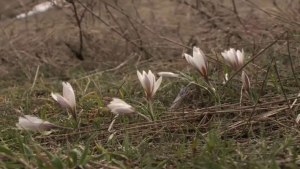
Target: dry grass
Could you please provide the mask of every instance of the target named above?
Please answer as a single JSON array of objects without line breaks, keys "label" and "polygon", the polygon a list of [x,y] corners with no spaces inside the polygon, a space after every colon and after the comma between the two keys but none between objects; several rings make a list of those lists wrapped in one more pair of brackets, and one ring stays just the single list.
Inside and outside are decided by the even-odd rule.
[{"label": "dry grass", "polygon": [[[72,7],[52,10],[23,20],[16,20],[10,17],[34,4],[28,1],[7,2],[2,0],[0,4],[0,73],[0,120],[1,132],[0,157],[4,157],[0,163],[2,167],[32,168],[44,166],[59,168],[59,163],[70,168],[81,165],[94,168],[115,168],[194,168],[198,166],[204,168],[297,168],[299,164],[299,126],[294,122],[298,112],[298,101],[289,109],[298,94],[299,40],[299,4],[291,0],[283,1],[269,1],[227,0],[221,1],[192,0],[156,1],[145,0],[117,1],[76,1],[76,9],[79,15],[84,14],[81,24],[83,36],[83,61],[77,59],[80,43],[79,29]],[[113,117],[106,107],[112,97],[123,98],[140,112],[146,115],[149,111],[136,75],[136,70],[171,71],[178,71],[200,84],[205,85],[197,73],[190,71],[182,55],[183,52],[191,53],[191,46],[199,46],[209,57],[209,76],[220,97],[220,104],[216,104],[213,97],[204,89],[194,86],[190,88],[182,106],[176,111],[167,111],[182,86],[187,86],[189,81],[180,79],[164,79],[161,87],[156,96],[154,107],[159,120],[152,122],[146,122],[141,118],[133,116],[120,118],[116,122],[111,133],[106,131]],[[59,125],[75,127],[65,112],[55,104],[50,95],[52,91],[61,91],[61,81],[70,81],[76,92],[81,126],[73,131],[54,131],[46,135],[18,131],[14,129],[18,113],[33,114]],[[235,75],[224,65],[220,52],[230,47],[245,50],[247,64],[245,68],[250,76],[253,95],[253,101],[246,96],[240,101],[240,75],[234,76],[226,85],[222,84],[222,78],[225,72]],[[67,160],[73,157],[73,152],[78,152],[78,160],[86,156],[87,160],[76,163]],[[2,148],[7,147],[14,152],[12,157]]]}]

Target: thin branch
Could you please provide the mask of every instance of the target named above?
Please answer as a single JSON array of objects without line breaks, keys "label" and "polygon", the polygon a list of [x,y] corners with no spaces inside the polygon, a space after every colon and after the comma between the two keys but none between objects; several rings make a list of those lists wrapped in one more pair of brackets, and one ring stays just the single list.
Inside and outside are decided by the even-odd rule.
[{"label": "thin branch", "polygon": [[277,77],[278,78],[281,89],[284,95],[284,99],[285,98],[288,105],[289,109],[291,112],[292,113],[290,104],[288,100],[285,92],[281,81],[280,76],[278,71],[276,62],[275,61],[274,67]]},{"label": "thin branch", "polygon": [[294,68],[292,59],[291,58],[290,50],[289,43],[289,32],[287,32],[287,43],[288,57],[290,62],[293,75],[297,85],[300,90],[300,87],[296,76]]},{"label": "thin branch", "polygon": [[74,0],[66,0],[71,4],[72,4],[74,12],[74,16],[76,20],[78,28],[79,28],[79,40],[80,38],[79,51],[77,52],[73,51],[75,50],[70,50],[74,52],[75,52],[76,57],[80,60],[84,60],[84,58],[82,54],[83,46],[83,36],[82,27],[81,25],[82,19],[84,15],[85,11],[83,13],[81,16],[82,17],[79,17],[76,5],[75,4]]},{"label": "thin branch", "polygon": [[[175,41],[162,36],[157,34],[158,33],[156,33],[151,29],[143,24],[137,20],[133,18],[121,10],[106,2],[102,0],[100,0],[102,3],[107,4],[107,5],[121,13],[132,20],[140,25],[153,34],[157,37],[164,40],[168,41],[183,47],[191,49],[192,48],[185,45]],[[81,0],[76,0],[79,1]]]},{"label": "thin branch", "polygon": [[264,80],[259,93],[257,100],[251,112],[248,120],[248,124],[250,124],[251,121],[255,111],[260,99],[265,85],[266,85],[268,74],[270,70],[272,64],[274,60],[274,58],[273,58],[270,63],[267,70],[266,74],[264,78]]},{"label": "thin branch", "polygon": [[106,4],[104,4],[105,8],[110,15],[114,21],[118,26],[123,34],[125,34],[125,32],[121,26],[117,21],[116,19],[108,8]]},{"label": "thin branch", "polygon": [[239,16],[238,12],[236,8],[235,0],[232,0],[233,9],[235,14],[238,21],[242,26],[244,29],[246,33],[247,31],[247,30],[245,26],[242,22]]},{"label": "thin branch", "polygon": [[123,34],[113,27],[106,22],[99,16],[92,11],[85,5],[79,0],[76,1],[79,2],[81,5],[83,7],[95,17],[108,27],[114,32],[121,36],[123,38],[128,42],[132,44],[138,48],[140,50],[146,52],[146,54],[150,55],[151,57],[155,57],[152,54],[145,50],[140,46],[133,41],[130,40],[129,37],[124,36],[124,34]]}]

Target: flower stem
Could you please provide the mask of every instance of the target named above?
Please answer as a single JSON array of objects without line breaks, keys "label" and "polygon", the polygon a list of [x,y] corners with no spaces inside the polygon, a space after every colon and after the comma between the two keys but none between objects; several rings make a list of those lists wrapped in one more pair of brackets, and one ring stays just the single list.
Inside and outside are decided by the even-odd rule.
[{"label": "flower stem", "polygon": [[220,104],[220,99],[219,95],[216,90],[208,79],[207,78],[207,83],[211,91],[211,93],[212,91],[215,99],[215,103],[217,104]]},{"label": "flower stem", "polygon": [[148,103],[150,111],[150,115],[153,122],[155,119],[154,113],[153,110],[153,106],[151,98],[150,100],[149,98]]}]

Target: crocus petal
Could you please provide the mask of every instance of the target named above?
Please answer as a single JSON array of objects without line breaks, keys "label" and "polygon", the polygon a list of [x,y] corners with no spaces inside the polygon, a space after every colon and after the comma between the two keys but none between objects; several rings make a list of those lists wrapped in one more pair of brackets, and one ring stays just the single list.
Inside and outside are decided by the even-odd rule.
[{"label": "crocus petal", "polygon": [[111,103],[108,105],[106,106],[111,110],[116,108],[125,107],[132,107],[129,105],[127,105],[119,103]]},{"label": "crocus petal", "polygon": [[22,129],[36,131],[44,131],[52,129],[56,128],[55,127],[55,125],[47,121],[44,121],[34,116],[28,115],[23,116],[25,117],[19,117],[19,122],[15,125],[18,127]]},{"label": "crocus petal", "polygon": [[162,77],[158,77],[160,78],[155,82],[153,91],[152,92],[152,98],[154,96],[160,85],[162,81]]},{"label": "crocus petal", "polygon": [[144,70],[142,75],[138,70],[137,72],[138,78],[140,82],[141,83],[147,98],[148,98],[150,93],[151,93],[151,88],[150,81],[145,71]]},{"label": "crocus petal", "polygon": [[60,95],[56,93],[53,93],[51,94],[54,99],[64,108],[66,108],[70,111],[71,111],[72,114],[74,110],[73,109],[68,100],[67,100],[63,97]]},{"label": "crocus petal", "polygon": [[135,113],[135,111],[133,107],[128,104],[124,101],[120,99],[116,98],[113,98],[113,99],[107,107],[110,109],[113,114],[117,114],[122,115]]},{"label": "crocus petal", "polygon": [[62,83],[63,87],[63,96],[60,95],[56,93],[51,93],[51,95],[63,108],[67,108],[69,112],[70,113],[71,113],[73,117],[77,122],[76,111],[76,105],[75,94],[73,89],[71,85],[67,82],[64,82]]},{"label": "crocus petal", "polygon": [[207,70],[207,63],[205,55],[201,50],[200,48],[194,46],[193,49],[193,57],[187,54],[184,54],[185,57],[188,63],[195,69],[206,79],[208,79]]},{"label": "crocus petal", "polygon": [[193,49],[193,58],[195,62],[195,66],[196,64],[198,68],[200,70],[202,70],[204,66],[204,69],[208,69],[207,68],[206,56],[205,55],[200,48],[194,46]]},{"label": "crocus petal", "polygon": [[221,53],[224,59],[229,66],[230,66],[235,72],[237,67],[236,65],[237,63],[235,55],[232,51],[233,50],[230,50],[226,51],[222,53]]},{"label": "crocus petal", "polygon": [[116,115],[118,114],[121,115],[126,115],[133,114],[136,112],[130,107],[119,107],[121,108],[116,108],[111,110],[112,113]]},{"label": "crocus petal", "polygon": [[51,95],[56,102],[57,100],[57,96],[55,96],[59,94],[57,94],[51,93]]},{"label": "crocus petal", "polygon": [[154,85],[156,80],[154,75],[151,71],[150,69],[148,72],[148,75],[147,75],[150,82],[151,87],[150,85],[150,91],[153,91]]},{"label": "crocus petal", "polygon": [[230,51],[231,54],[233,59],[234,59],[235,63],[234,61],[235,65],[234,63],[235,68],[235,72],[238,68],[239,63],[238,65],[238,59],[237,54],[235,49],[231,48]]},{"label": "crocus petal", "polygon": [[144,89],[145,89],[144,78],[144,77],[137,69],[137,72],[138,78],[143,88]]},{"label": "crocus petal", "polygon": [[161,72],[157,73],[159,76],[164,77],[176,77],[174,78],[179,77],[181,76],[178,74],[177,74],[170,72]]},{"label": "crocus petal", "polygon": [[113,103],[118,104],[122,104],[126,105],[127,103],[126,102],[122,100],[117,98],[112,98],[114,99],[110,102]]},{"label": "crocus petal", "polygon": [[53,129],[73,129],[65,127],[57,126],[47,121],[44,121],[39,118],[35,116],[27,115],[23,116],[25,117],[19,117],[19,120],[17,124],[15,125],[19,128],[27,130],[38,131],[45,131]]},{"label": "crocus petal", "polygon": [[236,70],[237,64],[237,58],[235,52],[235,50],[231,48],[227,53],[227,58],[228,56],[230,63],[231,61],[232,67],[235,71]]},{"label": "crocus petal", "polygon": [[229,66],[235,71],[236,71],[244,65],[244,53],[243,49],[242,52],[239,50],[236,51],[235,49],[231,48],[230,49],[221,53],[224,59]]},{"label": "crocus petal", "polygon": [[239,68],[243,66],[244,64],[244,50],[242,50],[242,52],[239,50],[237,50],[237,56],[238,60]]},{"label": "crocus petal", "polygon": [[148,76],[146,75],[144,75],[144,82],[145,88],[144,89],[147,97],[150,97],[151,95],[152,89],[151,91],[152,86],[151,82]]},{"label": "crocus petal", "polygon": [[146,97],[148,100],[151,99],[151,98],[155,93],[159,86],[161,82],[161,76],[156,82],[156,78],[155,76],[150,69],[148,72],[148,75],[144,70],[142,75],[141,73],[140,75],[139,71],[137,71],[138,77],[140,81],[143,86],[146,96]]},{"label": "crocus petal", "polygon": [[116,109],[114,108],[127,107],[131,107],[131,106],[127,104],[127,103],[122,100],[117,98],[113,98],[113,102],[112,100],[109,105],[107,107],[111,110]]},{"label": "crocus petal", "polygon": [[64,83],[66,82],[62,82],[63,88],[63,97],[68,101],[70,106],[75,110],[76,105],[75,94],[73,89],[71,85],[68,82]]},{"label": "crocus petal", "polygon": [[185,55],[184,53],[185,58],[190,65],[195,69],[197,69],[197,66],[195,65],[193,60],[191,56],[190,55],[185,53]]}]

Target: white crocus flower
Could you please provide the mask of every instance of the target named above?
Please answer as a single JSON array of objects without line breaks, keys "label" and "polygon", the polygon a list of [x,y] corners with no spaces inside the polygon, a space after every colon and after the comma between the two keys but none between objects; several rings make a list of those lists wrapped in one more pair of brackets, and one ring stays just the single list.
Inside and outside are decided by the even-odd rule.
[{"label": "white crocus flower", "polygon": [[165,77],[169,77],[173,78],[174,76],[174,78],[181,77],[179,76],[181,75],[170,72],[160,72],[156,74],[160,75],[158,76]]},{"label": "white crocus flower", "polygon": [[142,75],[138,70],[137,72],[138,78],[143,87],[144,90],[146,95],[146,98],[149,100],[154,96],[162,81],[162,77],[158,77],[160,78],[156,81],[156,79],[153,73],[152,74],[151,70],[148,71],[148,75],[144,70]]},{"label": "white crocus flower", "polygon": [[113,98],[113,99],[107,107],[108,107],[113,114],[115,114],[115,116],[110,125],[109,126],[108,131],[112,131],[111,130],[115,121],[120,115],[124,115],[137,114],[143,117],[149,121],[150,121],[150,119],[144,115],[140,113],[135,111],[133,107],[122,100],[117,98]]},{"label": "white crocus flower", "polygon": [[77,120],[76,113],[76,105],[75,94],[73,89],[71,85],[67,82],[62,82],[63,88],[63,96],[62,96],[59,94],[55,93],[51,93],[51,95],[62,107],[67,109],[72,115],[75,120]]},{"label": "white crocus flower", "polygon": [[135,113],[135,111],[133,107],[128,104],[124,101],[120,99],[116,98],[113,98],[113,99],[107,107],[110,109],[113,114],[118,115],[116,114],[123,115],[131,114]]},{"label": "white crocus flower", "polygon": [[15,125],[19,128],[27,130],[36,131],[45,131],[53,129],[71,129],[69,128],[68,128],[57,126],[47,121],[44,121],[39,118],[35,116],[27,115],[26,115],[22,117],[19,117],[19,120],[17,124]]},{"label": "white crocus flower", "polygon": [[236,71],[244,65],[244,51],[242,50],[243,51],[237,50],[238,51],[234,50],[236,49],[230,48],[230,50],[225,51],[221,53],[224,59],[229,66],[235,71]]},{"label": "white crocus flower", "polygon": [[204,54],[200,48],[194,46],[193,49],[193,56],[189,56],[191,55],[185,53],[184,55],[188,63],[202,75],[208,83],[208,81],[207,62],[205,54]]},{"label": "white crocus flower", "polygon": [[242,71],[242,79],[243,87],[248,93],[250,96],[250,81],[248,75],[244,72],[246,71]]},{"label": "white crocus flower", "polygon": [[108,131],[111,131],[112,128],[114,123],[119,116],[122,115],[127,115],[134,114],[136,113],[133,107],[128,104],[124,101],[120,99],[116,98],[112,98],[114,99],[110,102],[109,106],[108,104],[107,106],[114,115],[115,113],[115,116],[110,125],[109,126]]}]

